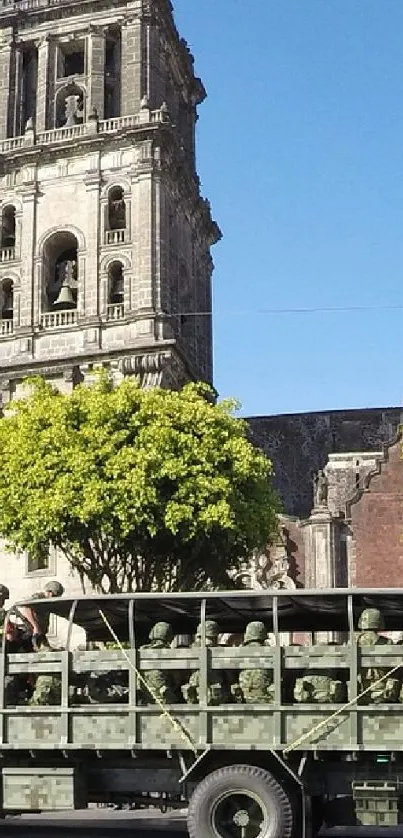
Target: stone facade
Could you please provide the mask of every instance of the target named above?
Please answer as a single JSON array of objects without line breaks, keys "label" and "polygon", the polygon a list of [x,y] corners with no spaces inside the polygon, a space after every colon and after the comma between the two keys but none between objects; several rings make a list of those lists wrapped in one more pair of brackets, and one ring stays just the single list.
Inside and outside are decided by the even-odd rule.
[{"label": "stone facade", "polygon": [[[315,473],[326,466],[329,455],[345,454],[354,459],[355,451],[360,462],[357,470],[365,470],[365,458],[369,452],[378,452],[395,437],[403,416],[403,409],[399,407],[386,408],[372,408],[360,410],[347,410],[253,417],[248,419],[252,439],[272,460],[275,473],[275,482],[283,503],[286,514],[300,518],[308,517],[312,507],[312,480]],[[338,483],[342,478],[341,460],[338,475]],[[347,479],[356,480],[354,465],[354,475]],[[351,472],[350,459],[347,472]]]},{"label": "stone facade", "polygon": [[[276,474],[275,479],[284,507],[281,523],[287,533],[287,552],[291,575],[297,585],[312,588],[397,586],[401,584],[403,516],[402,512],[403,478],[403,462],[400,442],[395,441],[400,432],[402,408],[389,408],[330,412],[254,418],[248,420],[252,438],[272,459]],[[323,489],[314,491],[314,476],[323,469]]]},{"label": "stone facade", "polygon": [[[69,0],[0,0],[0,387],[3,406],[21,392],[25,376],[39,373],[67,392],[78,382],[91,380],[95,365],[110,368],[117,382],[125,375],[135,375],[144,386],[178,387],[190,378],[212,382],[211,281],[213,266],[210,250],[222,235],[211,215],[209,203],[201,197],[195,157],[195,129],[198,106],[206,96],[202,81],[195,76],[193,57],[175,28],[171,0]],[[31,568],[27,557],[13,559],[14,573],[7,579],[13,596],[25,595],[56,574],[71,592],[78,590],[77,580],[70,576],[64,557],[50,558],[47,568]]]},{"label": "stone facade", "polygon": [[211,246],[221,237],[206,201],[201,198],[195,166],[195,129],[197,105],[206,97],[203,85],[194,73],[192,57],[175,29],[169,0],[118,0],[112,6],[102,0],[49,4],[40,0],[0,0],[0,193],[1,199],[0,286],[1,292],[0,357],[3,397],[7,400],[23,376],[34,371],[58,381],[85,379],[93,364],[111,364],[118,374],[138,375],[146,385],[176,386],[191,378],[212,381],[211,298]]}]

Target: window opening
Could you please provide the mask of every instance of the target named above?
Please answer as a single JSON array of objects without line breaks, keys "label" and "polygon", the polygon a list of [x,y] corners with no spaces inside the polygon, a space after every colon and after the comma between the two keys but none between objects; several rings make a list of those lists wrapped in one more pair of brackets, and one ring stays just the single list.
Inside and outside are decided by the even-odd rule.
[{"label": "window opening", "polygon": [[120,187],[115,187],[109,191],[108,206],[108,222],[109,230],[122,230],[126,228],[126,206],[124,198],[124,190]]},{"label": "window opening", "polygon": [[44,571],[50,569],[50,564],[49,553],[47,549],[42,549],[39,553],[34,555],[28,554],[27,563],[27,574],[35,573],[39,571]]},{"label": "window opening", "polygon": [[44,255],[44,267],[45,311],[59,311],[77,308],[78,284],[78,242],[73,234],[60,232],[51,237],[45,248]]},{"label": "window opening", "polygon": [[2,216],[1,243],[1,249],[15,247],[16,233],[15,212],[15,208],[12,206],[8,206],[3,209]]},{"label": "window opening", "polygon": [[104,93],[105,105],[104,103],[105,118],[107,119],[116,117],[120,115],[120,97],[121,93],[120,74],[120,56],[121,52],[120,45],[120,33],[115,36],[107,37],[105,45],[105,74]]},{"label": "window opening", "polygon": [[13,320],[13,315],[14,303],[13,282],[10,280],[4,280],[2,284],[2,299],[1,316],[2,320]]},{"label": "window opening", "polygon": [[37,84],[38,54],[36,47],[31,45],[24,50],[22,56],[21,102],[19,125],[19,133],[24,134],[26,124],[29,119],[35,120],[36,114]]},{"label": "window opening", "polygon": [[109,270],[109,304],[114,305],[122,305],[124,302],[124,278],[123,267],[121,263],[114,263]]},{"label": "window opening", "polygon": [[79,124],[83,124],[84,118],[84,98],[83,89],[72,83],[60,90],[57,97],[56,106],[56,127],[72,127]]},{"label": "window opening", "polygon": [[59,44],[58,55],[58,63],[57,72],[58,78],[62,78],[79,75],[84,75],[85,71],[85,43],[82,41],[77,41],[74,40]]}]

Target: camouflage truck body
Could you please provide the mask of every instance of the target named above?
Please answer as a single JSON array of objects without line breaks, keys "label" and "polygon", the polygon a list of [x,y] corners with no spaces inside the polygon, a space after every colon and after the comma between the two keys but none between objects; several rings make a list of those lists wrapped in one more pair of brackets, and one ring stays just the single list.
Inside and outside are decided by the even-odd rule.
[{"label": "camouflage truck body", "polygon": [[[400,822],[403,775],[403,714],[402,691],[378,703],[371,702],[373,682],[363,695],[362,684],[372,677],[383,683],[403,681],[403,646],[382,642],[367,646],[357,643],[357,628],[362,610],[377,607],[384,617],[386,630],[403,628],[403,591],[337,591],[329,592],[287,592],[168,595],[134,595],[51,601],[52,611],[84,627],[90,640],[108,640],[111,627],[118,648],[92,651],[68,650],[10,654],[3,647],[0,683],[0,743],[3,812],[36,811],[83,807],[92,801],[133,801],[182,807],[189,799],[189,835],[207,838],[281,838],[317,831],[323,821],[332,824],[348,817],[355,824],[394,825]],[[249,621],[259,618],[279,642],[280,632],[288,632],[300,642],[289,645],[208,646],[203,628],[207,618],[216,620],[222,632],[242,633]],[[4,679],[53,675],[59,682],[57,705],[12,704],[5,694]],[[195,634],[198,625],[202,627],[199,643],[184,647],[153,648],[144,642],[154,622],[165,618],[177,633]],[[242,672],[270,672],[271,695],[253,704],[233,699]],[[321,684],[337,683],[337,689],[324,700],[295,699],[296,685],[305,679],[310,683],[317,678]],[[167,704],[151,695],[145,700],[147,673],[161,672],[161,681],[170,685],[167,695],[176,700]],[[198,673],[198,704],[186,703],[181,689],[193,673]],[[228,686],[226,703],[212,704],[210,686],[218,681]],[[88,692],[88,683],[104,683],[105,678],[120,683],[119,690]],[[49,609],[49,601],[35,606]]]}]

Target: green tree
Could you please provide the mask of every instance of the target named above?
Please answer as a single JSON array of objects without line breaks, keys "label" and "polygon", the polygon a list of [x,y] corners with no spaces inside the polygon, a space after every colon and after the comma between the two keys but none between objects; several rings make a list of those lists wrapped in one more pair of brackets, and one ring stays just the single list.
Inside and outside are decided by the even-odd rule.
[{"label": "green tree", "polygon": [[229,586],[228,568],[268,543],[276,530],[278,501],[271,484],[271,462],[248,441],[246,423],[234,417],[235,401],[214,402],[213,391],[203,384],[189,384],[180,391],[140,388],[133,379],[126,379],[115,389],[104,373],[92,387],[78,386],[70,395],[62,394],[40,379],[30,379],[30,396],[14,403],[0,420],[0,532],[10,549],[25,550],[35,557],[53,546],[61,549],[79,574],[84,587],[87,579],[99,591],[202,589],[209,585],[222,588]]}]

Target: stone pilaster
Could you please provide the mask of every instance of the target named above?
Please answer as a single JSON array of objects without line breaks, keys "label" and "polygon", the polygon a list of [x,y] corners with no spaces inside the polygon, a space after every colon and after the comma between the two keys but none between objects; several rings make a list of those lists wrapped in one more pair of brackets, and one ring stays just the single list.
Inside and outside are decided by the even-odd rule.
[{"label": "stone pilaster", "polygon": [[[35,255],[36,223],[36,211],[37,189],[36,183],[25,187],[21,195],[23,204],[21,246],[21,262],[22,266],[20,300],[20,317],[19,324],[21,328],[33,326],[35,321],[39,319],[41,289],[35,287],[34,263]],[[37,304],[33,304],[35,299]]]},{"label": "stone pilaster", "polygon": [[49,69],[51,44],[49,39],[45,37],[38,42],[38,66],[37,89],[36,122],[36,132],[44,132],[48,126],[48,110],[49,76]]},{"label": "stone pilaster", "polygon": [[335,549],[335,520],[327,507],[317,507],[312,510],[310,518],[302,523],[304,537],[306,561],[305,570],[305,587],[312,589],[317,588],[328,589],[336,586]]},{"label": "stone pilaster", "polygon": [[88,83],[88,110],[95,108],[100,119],[104,119],[104,95],[105,53],[105,36],[103,32],[99,30],[92,30],[88,37],[88,64],[89,68]]},{"label": "stone pilaster", "polygon": [[143,42],[142,21],[140,16],[128,19],[122,28],[121,33],[121,78],[122,82],[121,111],[122,116],[139,113],[140,108],[140,104],[142,97],[146,90],[143,90],[144,82],[142,67],[143,59]]},{"label": "stone pilaster", "polygon": [[13,41],[12,28],[4,29],[0,32],[0,122],[0,140],[6,139],[8,135],[9,119],[10,87],[11,77],[11,67],[13,48]]},{"label": "stone pilaster", "polygon": [[87,195],[88,219],[86,247],[85,274],[84,284],[79,276],[79,300],[78,304],[80,316],[90,317],[96,317],[99,309],[98,292],[98,282],[99,262],[98,258],[100,217],[100,177],[99,170],[86,173],[85,184]]},{"label": "stone pilaster", "polygon": [[133,309],[137,311],[150,311],[153,307],[153,246],[155,231],[154,214],[153,177],[151,173],[138,175],[133,190],[133,200],[132,204],[133,220],[132,229],[137,231],[136,237],[141,246],[137,247],[133,241],[133,262],[134,266],[132,292],[131,296]]}]

